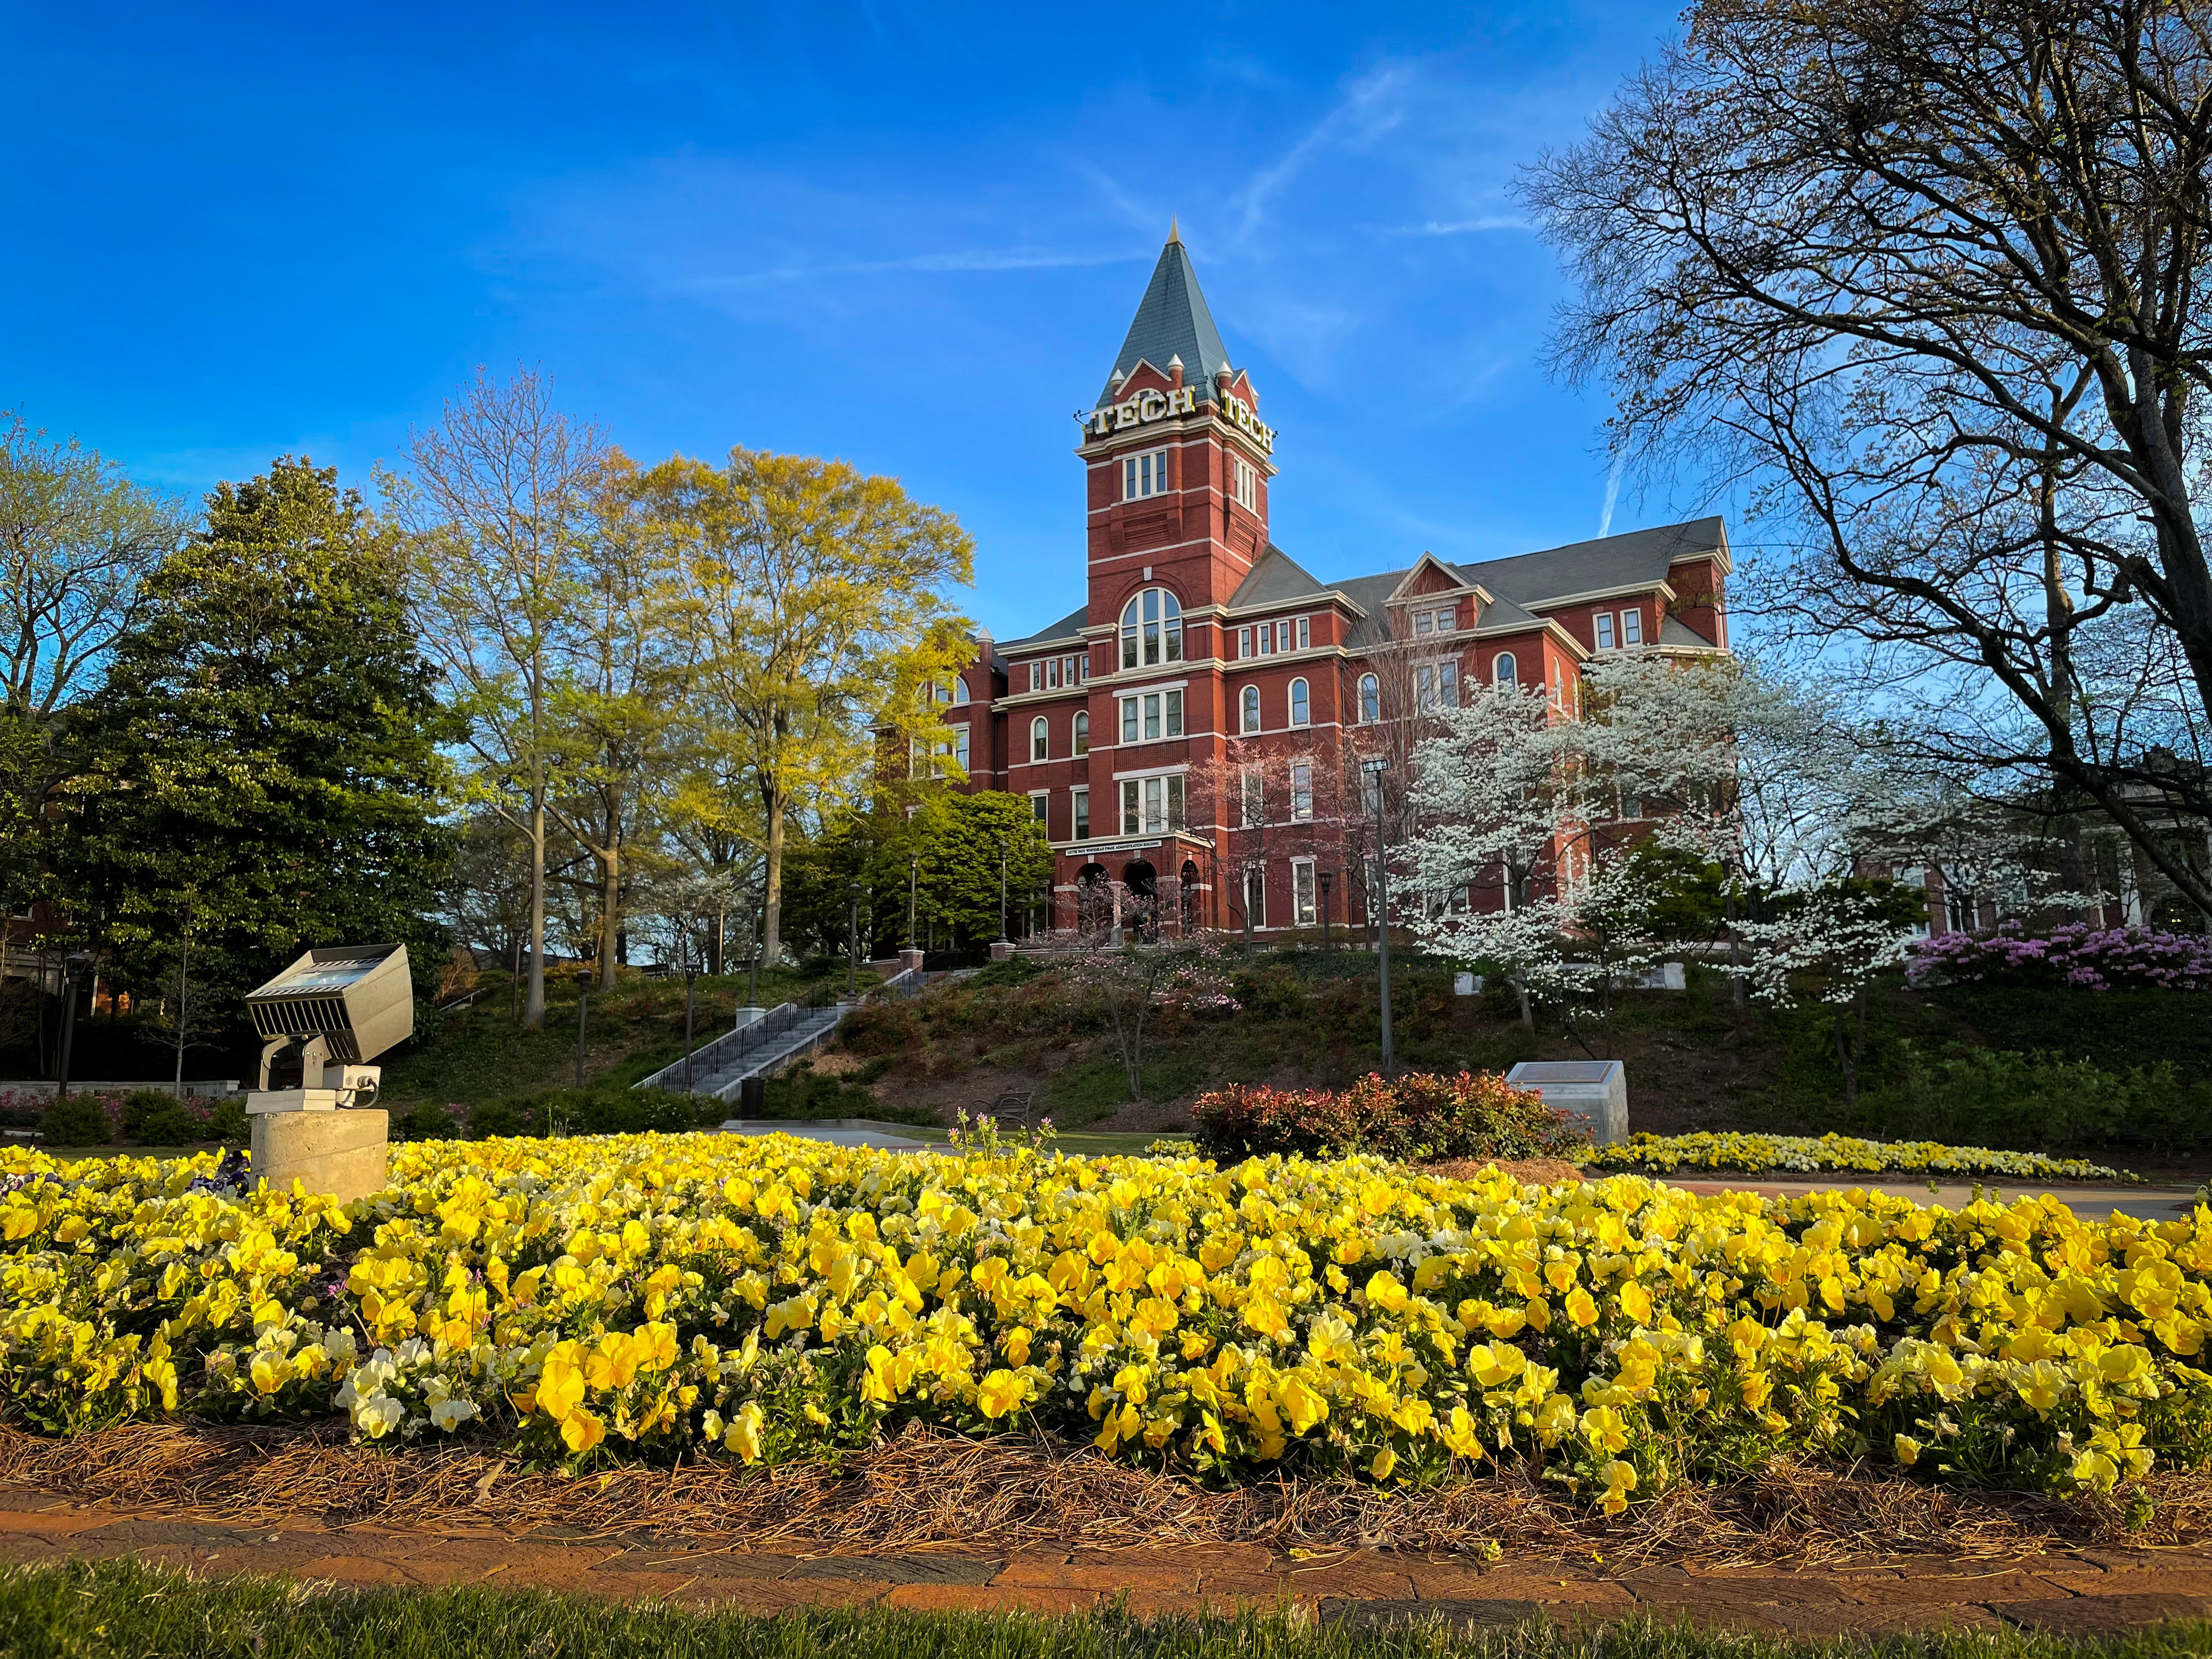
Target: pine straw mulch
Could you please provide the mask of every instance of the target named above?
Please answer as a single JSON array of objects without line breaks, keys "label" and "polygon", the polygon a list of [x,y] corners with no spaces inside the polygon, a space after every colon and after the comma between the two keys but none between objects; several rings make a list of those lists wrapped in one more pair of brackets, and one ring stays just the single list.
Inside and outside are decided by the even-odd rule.
[{"label": "pine straw mulch", "polygon": [[1601,1554],[1608,1562],[1820,1564],[1901,1554],[2003,1559],[2078,1546],[2177,1547],[2212,1540],[2212,1477],[2170,1473],[2144,1483],[2155,1508],[2148,1524],[2130,1530],[2124,1502],[1940,1489],[1872,1470],[1802,1462],[1717,1486],[1681,1486],[1608,1522],[1516,1470],[1428,1492],[1387,1492],[1360,1484],[1279,1478],[1218,1492],[1113,1462],[1094,1449],[1040,1438],[981,1442],[920,1428],[845,1458],[750,1471],[720,1461],[659,1468],[632,1465],[580,1478],[521,1470],[512,1458],[459,1446],[386,1451],[348,1443],[346,1425],[228,1426],[142,1424],[52,1440],[0,1425],[0,1483],[85,1503],[164,1509],[256,1527],[299,1522],[431,1530],[452,1525],[592,1536],[647,1530],[663,1538],[740,1540],[749,1548],[868,1554],[922,1549],[1114,1548],[1241,1543],[1284,1552],[1371,1547],[1439,1553],[1499,1547],[1520,1557]]}]

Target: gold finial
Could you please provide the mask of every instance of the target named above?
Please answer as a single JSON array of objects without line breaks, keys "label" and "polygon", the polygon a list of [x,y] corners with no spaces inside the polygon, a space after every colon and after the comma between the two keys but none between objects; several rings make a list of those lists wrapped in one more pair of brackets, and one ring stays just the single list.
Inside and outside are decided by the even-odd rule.
[{"label": "gold finial", "polygon": [[1168,240],[1169,244],[1176,244],[1180,242],[1177,216],[1171,214],[1170,231]]}]

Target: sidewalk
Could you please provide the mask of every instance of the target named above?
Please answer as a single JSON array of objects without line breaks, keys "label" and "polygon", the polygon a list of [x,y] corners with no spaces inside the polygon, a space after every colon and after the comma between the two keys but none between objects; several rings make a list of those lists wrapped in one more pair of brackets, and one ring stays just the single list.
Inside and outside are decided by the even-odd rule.
[{"label": "sidewalk", "polygon": [[2212,1551],[2067,1551],[2007,1563],[1916,1557],[1834,1569],[1612,1567],[1587,1560],[1429,1559],[1365,1549],[1297,1560],[1240,1545],[1133,1551],[810,1556],[752,1553],[726,1543],[639,1533],[594,1539],[544,1531],[514,1537],[489,1527],[410,1532],[301,1524],[246,1529],[168,1512],[76,1507],[39,1492],[0,1488],[0,1560],[32,1564],[126,1556],[208,1574],[258,1573],[353,1585],[532,1587],[629,1598],[657,1597],[765,1613],[807,1604],[878,1604],[918,1609],[1082,1611],[1121,1598],[1143,1617],[1294,1603],[1328,1623],[1441,1619],[1454,1629],[1504,1626],[1540,1617],[1567,1626],[1641,1616],[1734,1631],[1815,1637],[1940,1626],[1990,1629],[2007,1625],[2074,1634],[2121,1631],[2169,1619],[2212,1619]]}]

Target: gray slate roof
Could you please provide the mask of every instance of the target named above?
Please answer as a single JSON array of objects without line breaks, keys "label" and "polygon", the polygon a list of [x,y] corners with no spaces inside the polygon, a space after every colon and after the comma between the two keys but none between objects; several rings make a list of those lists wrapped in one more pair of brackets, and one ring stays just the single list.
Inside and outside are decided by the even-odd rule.
[{"label": "gray slate roof", "polygon": [[1087,605],[1079,607],[1060,620],[1030,635],[1014,640],[998,641],[996,648],[1002,655],[1063,642],[1080,642],[1082,629],[1089,621]]},{"label": "gray slate roof", "polygon": [[[1194,388],[1198,404],[1215,402],[1214,373],[1228,362],[1226,351],[1200,289],[1187,250],[1178,237],[1171,237],[1164,249],[1111,372],[1126,374],[1142,359],[1165,374],[1171,356],[1182,358],[1185,385]],[[1111,376],[1097,398],[1100,404],[1111,401],[1115,395]]]},{"label": "gray slate roof", "polygon": [[1537,552],[1455,567],[1466,580],[1524,605],[1540,604],[1566,594],[1642,585],[1664,580],[1672,561],[1716,550],[1724,542],[1723,519],[1717,515],[1681,524],[1644,529]]}]

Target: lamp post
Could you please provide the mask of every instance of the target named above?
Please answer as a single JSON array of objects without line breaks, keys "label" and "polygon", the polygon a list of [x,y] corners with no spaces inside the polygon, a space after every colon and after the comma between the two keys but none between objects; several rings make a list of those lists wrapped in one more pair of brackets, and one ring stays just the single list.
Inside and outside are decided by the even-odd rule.
[{"label": "lamp post", "polygon": [[74,1029],[80,980],[92,963],[92,958],[84,953],[73,953],[64,957],[63,981],[63,1020],[59,1041],[58,1099],[67,1099],[71,1063]]},{"label": "lamp post", "polygon": [[592,977],[588,968],[580,967],[577,977],[580,999],[578,1038],[575,1074],[575,1086],[580,1091],[584,1086],[586,1045],[588,998]]},{"label": "lamp post", "polygon": [[848,943],[848,997],[857,995],[857,969],[859,958],[858,913],[862,890],[861,884],[856,880],[849,884]]},{"label": "lamp post", "polygon": [[763,885],[760,899],[756,908],[751,931],[751,945],[747,998],[747,1007],[758,1008],[757,984],[764,931],[765,907],[765,890]]},{"label": "lamp post", "polygon": [[1376,881],[1375,889],[1377,919],[1381,1055],[1382,1074],[1389,1079],[1394,1071],[1389,969],[1387,852],[1383,835],[1382,775],[1387,763],[1375,761],[1368,765],[1372,784],[1372,799],[1376,838],[1375,862]]},{"label": "lamp post", "polygon": [[909,899],[906,930],[906,944],[908,951],[915,950],[916,944],[916,908],[918,892],[918,874],[919,859],[916,855],[910,858]]},{"label": "lamp post", "polygon": [[1321,899],[1324,960],[1330,955],[1330,905],[1333,878],[1331,872],[1322,871],[1318,875]]},{"label": "lamp post", "polygon": [[684,1046],[684,1090],[687,1095],[691,1092],[693,1081],[692,1054],[694,1035],[694,991],[697,970],[696,965],[689,960],[687,945],[686,958],[684,969],[686,989]]},{"label": "lamp post", "polygon": [[1005,838],[1000,836],[997,840],[1000,866],[999,943],[1009,943],[1007,933],[1007,848]]}]

